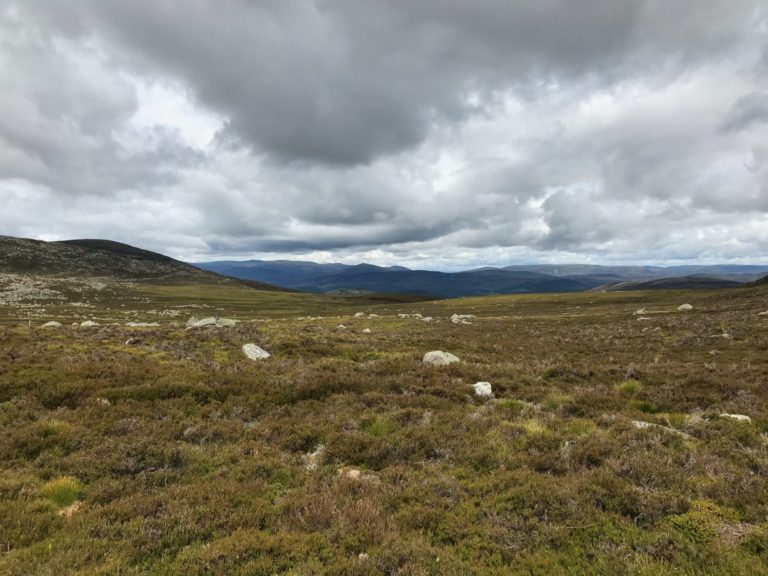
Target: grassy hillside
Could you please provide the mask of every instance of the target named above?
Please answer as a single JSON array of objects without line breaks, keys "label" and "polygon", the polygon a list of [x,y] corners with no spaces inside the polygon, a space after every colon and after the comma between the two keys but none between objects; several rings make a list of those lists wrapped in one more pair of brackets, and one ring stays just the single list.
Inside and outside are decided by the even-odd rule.
[{"label": "grassy hillside", "polygon": [[[84,291],[85,307],[64,300],[0,304],[0,484],[0,574],[293,574],[402,575],[525,574],[768,574],[768,315],[768,287],[717,291],[498,296],[409,304],[254,291],[236,287],[131,285],[128,289]],[[183,322],[190,313],[240,318],[238,327],[184,330]],[[443,367],[424,366],[422,354],[436,348],[456,354],[462,362]],[[79,320],[94,317],[102,326],[39,328],[46,319]],[[240,348],[251,341],[273,354],[263,363],[247,360]],[[472,383],[490,381],[495,398],[476,398]],[[126,320],[158,321],[159,327],[129,328]],[[448,319],[454,313],[478,316],[456,325]],[[723,413],[748,415],[751,423],[720,417]],[[397,316],[404,313],[434,317],[431,322]],[[691,312],[676,311],[683,302],[694,306]],[[377,316],[355,319],[358,310]]]}]

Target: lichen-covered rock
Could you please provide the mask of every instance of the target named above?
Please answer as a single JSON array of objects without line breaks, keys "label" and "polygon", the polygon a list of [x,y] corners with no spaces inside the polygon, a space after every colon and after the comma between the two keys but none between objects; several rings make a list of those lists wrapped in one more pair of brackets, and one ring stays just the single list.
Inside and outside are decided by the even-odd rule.
[{"label": "lichen-covered rock", "polygon": [[100,326],[100,324],[94,321],[89,320],[81,323],[80,322],[80,327],[87,328]]},{"label": "lichen-covered rock", "polygon": [[242,349],[244,354],[251,360],[264,360],[270,357],[272,355],[260,347],[252,343],[247,344],[243,345]]},{"label": "lichen-covered rock", "polygon": [[473,385],[474,391],[476,396],[480,398],[492,398],[493,396],[492,387],[490,383],[486,382],[478,382]]},{"label": "lichen-covered rock", "polygon": [[458,357],[450,353],[439,351],[430,351],[425,354],[423,358],[423,363],[435,366],[444,366],[461,360]]},{"label": "lichen-covered rock", "polygon": [[720,414],[720,418],[725,418],[741,422],[747,423],[751,423],[751,419],[749,416],[740,414],[735,414],[724,413]]}]

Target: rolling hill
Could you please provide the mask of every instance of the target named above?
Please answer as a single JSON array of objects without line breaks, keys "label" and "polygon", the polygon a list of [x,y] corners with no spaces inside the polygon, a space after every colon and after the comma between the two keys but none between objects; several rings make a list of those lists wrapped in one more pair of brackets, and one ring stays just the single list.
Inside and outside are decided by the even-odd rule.
[{"label": "rolling hill", "polygon": [[459,272],[443,272],[371,265],[320,264],[311,262],[250,260],[206,262],[195,264],[201,268],[234,277],[255,280],[308,292],[370,291],[417,294],[444,298],[501,294],[565,292],[587,291],[598,288],[608,290],[633,290],[671,288],[719,288],[732,287],[755,280],[768,273],[768,266],[747,266],[737,265],[661,267],[637,266],[553,265],[508,266],[503,268],[487,267]]}]

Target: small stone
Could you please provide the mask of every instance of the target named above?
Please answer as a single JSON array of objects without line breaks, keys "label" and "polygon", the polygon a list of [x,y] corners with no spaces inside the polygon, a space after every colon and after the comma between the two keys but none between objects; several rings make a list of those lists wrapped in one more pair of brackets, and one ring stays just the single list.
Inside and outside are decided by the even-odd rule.
[{"label": "small stone", "polygon": [[439,351],[430,351],[425,354],[423,358],[423,363],[436,366],[444,366],[461,360],[458,357],[450,353]]},{"label": "small stone", "polygon": [[338,330],[345,330],[346,328],[346,326],[342,324],[339,324],[337,327]]},{"label": "small stone", "polygon": [[263,360],[268,358],[272,355],[260,347],[252,343],[247,344],[243,345],[242,349],[244,354],[251,360]]},{"label": "small stone", "polygon": [[493,396],[492,387],[490,383],[486,382],[478,382],[473,385],[474,391],[476,396],[480,398],[492,398]]},{"label": "small stone", "polygon": [[679,306],[678,305],[677,310],[679,311],[686,312],[684,311],[689,311],[693,310],[693,306],[689,304],[683,304]]},{"label": "small stone", "polygon": [[362,333],[367,334],[371,334],[372,332],[370,328],[366,328],[362,330]]},{"label": "small stone", "polygon": [[41,326],[43,328],[58,328],[64,326],[59,322],[55,321],[51,321],[46,323]]},{"label": "small stone", "polygon": [[159,323],[155,322],[150,323],[142,322],[127,322],[125,325],[128,327],[159,327],[160,325]]},{"label": "small stone", "polygon": [[360,553],[358,556],[358,561],[362,563],[368,562],[370,557],[369,558],[369,554],[365,553]]},{"label": "small stone", "polygon": [[325,454],[325,448],[323,444],[317,446],[314,452],[306,454],[303,458],[306,470],[311,471],[316,470],[320,464],[321,464]]},{"label": "small stone", "polygon": [[369,313],[368,318],[377,318],[380,316],[376,314],[370,314]]},{"label": "small stone", "polygon": [[646,314],[647,313],[646,309],[642,308],[633,312],[634,316],[635,315],[641,316]]},{"label": "small stone", "polygon": [[724,413],[720,414],[720,418],[725,418],[741,422],[747,423],[751,423],[751,419],[749,416],[740,414],[735,414]]},{"label": "small stone", "polygon": [[128,346],[136,345],[141,343],[141,340],[138,338],[129,338],[129,339],[125,341],[125,345]]},{"label": "small stone", "polygon": [[367,315],[363,312],[358,312],[354,314],[355,319],[356,318],[362,318],[366,316]]},{"label": "small stone", "polygon": [[758,312],[758,316],[768,316],[768,311],[764,311],[759,313]]},{"label": "small stone", "polygon": [[429,323],[433,321],[433,318],[431,317],[424,317],[419,319],[424,322]]},{"label": "small stone", "polygon": [[81,323],[80,322],[80,327],[88,328],[92,327],[96,327],[100,326],[100,324],[94,321],[89,320]]}]

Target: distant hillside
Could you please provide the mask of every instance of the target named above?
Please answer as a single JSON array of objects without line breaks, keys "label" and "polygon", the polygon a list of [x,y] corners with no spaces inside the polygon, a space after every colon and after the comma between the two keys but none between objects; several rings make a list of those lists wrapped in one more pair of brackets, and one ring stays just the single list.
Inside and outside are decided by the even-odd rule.
[{"label": "distant hillside", "polygon": [[756,280],[768,273],[768,266],[729,265],[660,267],[646,266],[606,266],[575,264],[559,265],[523,265],[500,268],[488,267],[453,273],[393,267],[381,267],[368,264],[350,265],[335,263],[330,264],[296,261],[251,261],[220,261],[195,264],[201,268],[234,277],[259,281],[303,291],[341,293],[352,291],[401,293],[449,298],[453,297],[519,293],[584,291],[598,288],[602,290],[639,290],[729,287]]},{"label": "distant hillside", "polygon": [[88,239],[50,242],[4,236],[0,236],[0,273],[32,274],[50,276],[91,277],[110,277],[123,280],[211,283],[236,282],[262,289],[279,289],[259,282],[244,282],[221,276],[160,254],[113,241]]},{"label": "distant hillside", "polygon": [[744,286],[744,283],[719,278],[694,275],[674,278],[668,278],[640,281],[624,281],[609,284],[595,288],[594,291],[633,291],[656,290],[697,289],[715,289],[730,288]]},{"label": "distant hillside", "polygon": [[212,262],[196,264],[202,268],[235,277],[268,282],[298,290],[316,292],[360,291],[411,294],[446,298],[498,294],[542,292],[566,292],[587,290],[606,282],[605,278],[560,278],[541,273],[525,271],[512,271],[494,268],[452,273],[410,269],[402,267],[381,267],[368,264],[351,265],[282,261],[254,261],[243,262]]}]

